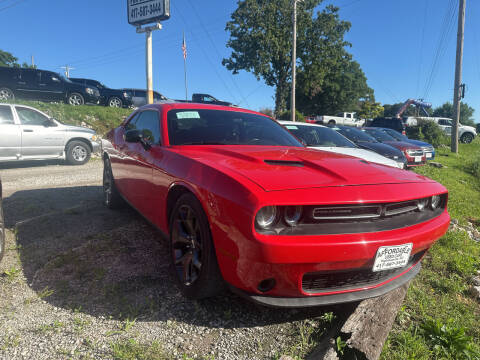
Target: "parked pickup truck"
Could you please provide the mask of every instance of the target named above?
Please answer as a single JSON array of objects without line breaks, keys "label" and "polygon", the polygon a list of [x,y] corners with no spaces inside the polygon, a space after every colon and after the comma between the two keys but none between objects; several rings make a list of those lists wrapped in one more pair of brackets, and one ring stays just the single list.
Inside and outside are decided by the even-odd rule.
[{"label": "parked pickup truck", "polygon": [[315,123],[319,124],[330,125],[343,125],[354,126],[359,127],[363,125],[365,121],[355,117],[355,113],[344,112],[338,114],[335,116],[327,116],[329,115],[321,116],[315,116]]},{"label": "parked pickup truck", "polygon": [[192,100],[187,100],[189,101],[183,100],[177,100],[175,101],[182,102],[203,103],[216,105],[231,106],[236,106],[229,102],[219,100],[212,96],[208,94],[207,94],[196,93],[192,94]]}]

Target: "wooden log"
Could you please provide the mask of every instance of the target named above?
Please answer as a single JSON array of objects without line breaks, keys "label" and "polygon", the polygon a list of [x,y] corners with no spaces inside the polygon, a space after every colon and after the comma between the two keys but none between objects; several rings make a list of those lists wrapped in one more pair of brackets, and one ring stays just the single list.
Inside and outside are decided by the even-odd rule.
[{"label": "wooden log", "polygon": [[355,310],[342,327],[340,332],[343,339],[349,338],[346,342],[348,348],[352,353],[356,354],[356,358],[362,358],[370,360],[377,360],[380,356],[385,341],[391,329],[396,317],[396,315],[404,300],[409,284],[408,283],[382,296],[365,300],[359,303]]}]

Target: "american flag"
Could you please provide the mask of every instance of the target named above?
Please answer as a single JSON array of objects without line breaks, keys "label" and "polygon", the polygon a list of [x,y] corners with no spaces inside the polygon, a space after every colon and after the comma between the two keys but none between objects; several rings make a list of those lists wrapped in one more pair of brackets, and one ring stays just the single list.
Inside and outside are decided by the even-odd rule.
[{"label": "american flag", "polygon": [[184,60],[187,58],[187,50],[185,38],[185,34],[183,34],[183,37],[182,48]]}]

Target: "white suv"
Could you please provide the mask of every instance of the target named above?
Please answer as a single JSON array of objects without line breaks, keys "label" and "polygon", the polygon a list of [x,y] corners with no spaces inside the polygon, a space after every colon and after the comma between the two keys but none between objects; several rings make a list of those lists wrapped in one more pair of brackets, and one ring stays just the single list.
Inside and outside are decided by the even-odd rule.
[{"label": "white suv", "polygon": [[[461,142],[466,143],[471,143],[477,134],[476,129],[473,127],[459,124],[458,135]],[[434,118],[437,123],[447,135],[451,135],[453,124],[453,120],[449,118]]]},{"label": "white suv", "polygon": [[8,161],[53,159],[64,158],[69,164],[80,165],[89,161],[92,152],[98,151],[100,147],[95,131],[87,128],[65,125],[34,108],[22,105],[0,104],[0,162]]}]

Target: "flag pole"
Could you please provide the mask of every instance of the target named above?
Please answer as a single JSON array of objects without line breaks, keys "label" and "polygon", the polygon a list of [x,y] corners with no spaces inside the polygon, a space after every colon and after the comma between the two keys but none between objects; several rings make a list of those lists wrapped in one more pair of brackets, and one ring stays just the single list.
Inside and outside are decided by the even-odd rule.
[{"label": "flag pole", "polygon": [[183,31],[183,42],[182,46],[184,62],[184,70],[185,88],[185,100],[188,101],[188,95],[187,76],[186,61],[187,53],[185,37],[185,33]]}]

